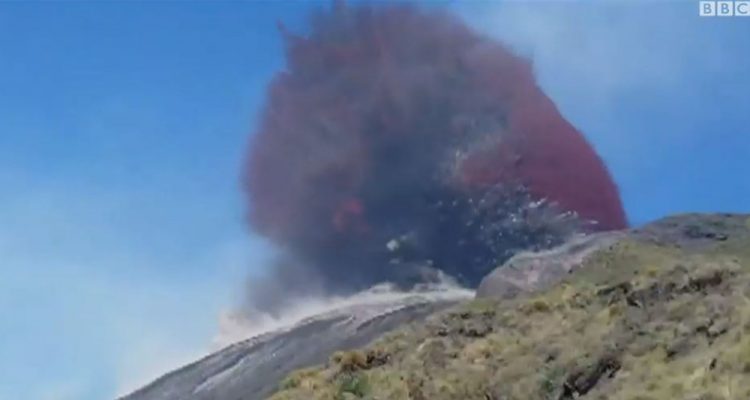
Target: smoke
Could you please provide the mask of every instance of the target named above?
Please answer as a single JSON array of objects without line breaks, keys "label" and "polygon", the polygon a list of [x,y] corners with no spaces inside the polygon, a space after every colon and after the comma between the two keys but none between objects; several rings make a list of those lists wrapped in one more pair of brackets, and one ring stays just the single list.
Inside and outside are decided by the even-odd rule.
[{"label": "smoke", "polygon": [[355,316],[365,319],[374,318],[413,304],[441,301],[456,301],[474,297],[474,291],[462,287],[448,277],[442,275],[436,283],[418,285],[409,290],[401,290],[393,285],[387,283],[376,285],[366,290],[350,295],[331,296],[321,295],[295,297],[273,312],[267,312],[261,307],[250,309],[230,311],[222,313],[219,320],[219,332],[214,339],[214,347],[218,349],[247,338],[257,338],[269,333],[279,333],[312,319],[335,315]]},{"label": "smoke", "polygon": [[419,283],[436,281],[443,272],[464,285],[475,287],[485,274],[519,250],[550,248],[577,231],[625,228],[626,220],[617,189],[603,163],[580,133],[562,117],[550,99],[538,88],[530,62],[511,53],[505,46],[475,33],[450,14],[402,5],[348,7],[337,2],[330,11],[319,11],[312,16],[310,33],[302,37],[280,27],[286,43],[287,65],[271,82],[260,124],[254,136],[246,171],[251,227],[277,245],[283,254],[268,277],[251,281],[252,307],[274,313],[284,309],[291,299],[324,294],[349,294],[386,281],[405,289]]}]

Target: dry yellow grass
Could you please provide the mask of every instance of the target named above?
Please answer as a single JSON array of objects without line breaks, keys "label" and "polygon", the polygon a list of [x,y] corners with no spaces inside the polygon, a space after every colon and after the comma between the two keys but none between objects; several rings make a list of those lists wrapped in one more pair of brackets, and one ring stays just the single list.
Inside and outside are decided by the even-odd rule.
[{"label": "dry yellow grass", "polygon": [[[745,232],[695,248],[628,238],[588,259],[585,265],[565,281],[547,292],[511,301],[477,300],[432,317],[427,323],[410,326],[384,337],[361,351],[336,353],[328,364],[292,374],[272,400],[358,399],[403,400],[565,400],[569,399],[644,400],[743,400],[750,399],[750,235]],[[750,220],[741,219],[739,224],[750,230]]]}]

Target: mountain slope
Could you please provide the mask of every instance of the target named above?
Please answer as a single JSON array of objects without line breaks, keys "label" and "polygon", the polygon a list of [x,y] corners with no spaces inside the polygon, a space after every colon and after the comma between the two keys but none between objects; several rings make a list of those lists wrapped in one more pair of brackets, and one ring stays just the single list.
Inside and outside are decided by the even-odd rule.
[{"label": "mountain slope", "polygon": [[332,352],[342,349],[351,349],[365,345],[384,333],[408,323],[421,320],[429,315],[470,297],[472,292],[451,287],[440,286],[426,288],[421,292],[394,292],[381,287],[355,295],[333,310],[308,318],[291,326],[234,344],[203,359],[168,374],[149,385],[120,400],[260,400],[275,390],[283,377],[295,369],[309,366],[324,362]]},{"label": "mountain slope", "polygon": [[510,299],[486,297],[461,305],[383,337],[361,350],[335,353],[325,365],[290,374],[272,400],[351,399],[408,399],[417,400],[462,399],[501,400],[630,399],[750,399],[750,236],[750,218],[746,215],[722,215],[685,215],[667,218],[638,230],[629,231],[613,242],[587,255],[556,284]]}]

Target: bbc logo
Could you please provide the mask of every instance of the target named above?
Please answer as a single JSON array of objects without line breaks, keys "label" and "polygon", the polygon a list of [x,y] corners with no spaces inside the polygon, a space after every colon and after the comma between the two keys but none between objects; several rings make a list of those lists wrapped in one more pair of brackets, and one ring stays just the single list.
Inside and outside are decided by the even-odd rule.
[{"label": "bbc logo", "polygon": [[717,16],[722,17],[741,16],[750,17],[750,1],[699,1],[699,16]]}]

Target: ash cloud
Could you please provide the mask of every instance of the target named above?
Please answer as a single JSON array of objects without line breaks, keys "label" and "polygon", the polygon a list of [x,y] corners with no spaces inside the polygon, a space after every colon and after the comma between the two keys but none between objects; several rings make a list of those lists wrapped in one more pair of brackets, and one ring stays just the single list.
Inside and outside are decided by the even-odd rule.
[{"label": "ash cloud", "polygon": [[519,250],[549,248],[578,231],[617,229],[627,225],[618,190],[603,163],[581,134],[562,117],[552,102],[537,86],[530,62],[513,54],[503,45],[472,31],[451,14],[402,5],[348,7],[338,2],[331,10],[314,13],[310,33],[301,37],[281,27],[287,47],[287,67],[270,84],[260,125],[254,135],[245,175],[252,228],[278,246],[282,254],[268,277],[250,282],[253,308],[272,311],[282,309],[286,299],[318,293],[347,294],[387,281],[404,288],[435,280],[442,272],[473,288],[481,277]]}]

